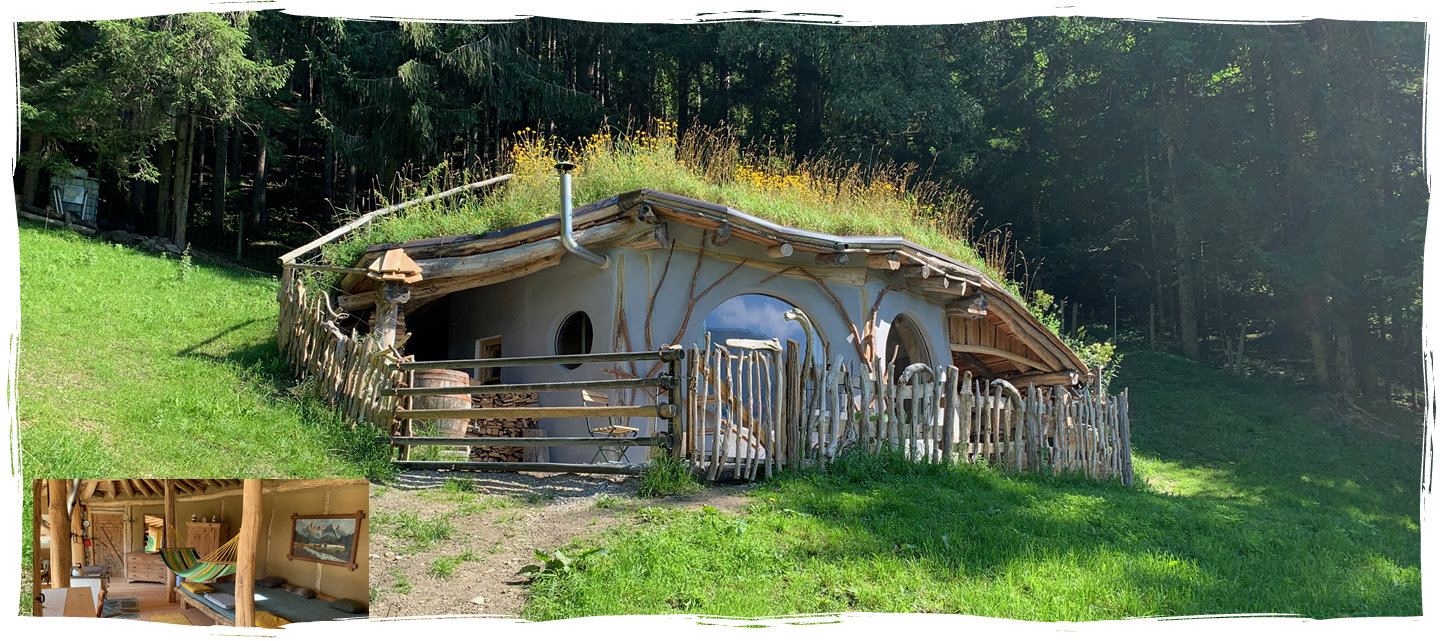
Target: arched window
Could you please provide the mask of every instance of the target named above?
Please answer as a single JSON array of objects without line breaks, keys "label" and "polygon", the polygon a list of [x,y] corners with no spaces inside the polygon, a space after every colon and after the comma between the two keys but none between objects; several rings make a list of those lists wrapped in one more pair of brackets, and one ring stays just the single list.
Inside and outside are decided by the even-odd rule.
[{"label": "arched window", "polygon": [[931,360],[925,347],[920,328],[911,318],[905,315],[899,315],[891,323],[885,343],[885,352],[884,357],[895,378],[909,365],[915,363],[924,363],[929,364]]},{"label": "arched window", "polygon": [[[565,318],[558,329],[555,340],[555,354],[562,355],[587,354],[591,352],[593,340],[593,330],[591,322],[587,314],[582,311],[577,311]],[[567,369],[576,369],[580,364],[562,365]]]},{"label": "arched window", "polygon": [[716,307],[709,313],[702,324],[699,342],[703,342],[703,336],[709,332],[713,343],[724,345],[727,339],[747,339],[760,340],[779,339],[783,348],[787,340],[795,340],[803,350],[807,341],[804,329],[799,323],[785,319],[785,312],[796,307],[792,304],[771,296],[760,294],[743,294],[727,300]]}]

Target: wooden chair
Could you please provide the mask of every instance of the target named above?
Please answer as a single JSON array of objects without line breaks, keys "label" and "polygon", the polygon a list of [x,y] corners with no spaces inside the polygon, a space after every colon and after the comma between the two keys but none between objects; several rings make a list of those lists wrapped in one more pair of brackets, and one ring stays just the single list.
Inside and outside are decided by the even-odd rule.
[{"label": "wooden chair", "polygon": [[[596,426],[592,423],[592,418],[586,417],[587,432],[593,437],[600,436],[608,437],[625,438],[633,437],[638,434],[638,429],[630,426],[617,424],[613,417],[606,420],[604,425]],[[597,447],[597,453],[592,457],[591,464],[600,461],[613,464],[629,463],[626,451],[630,446],[618,443],[614,445],[601,445]],[[609,406],[609,398],[607,394],[585,390],[581,390],[582,406],[586,407],[597,406]]]}]

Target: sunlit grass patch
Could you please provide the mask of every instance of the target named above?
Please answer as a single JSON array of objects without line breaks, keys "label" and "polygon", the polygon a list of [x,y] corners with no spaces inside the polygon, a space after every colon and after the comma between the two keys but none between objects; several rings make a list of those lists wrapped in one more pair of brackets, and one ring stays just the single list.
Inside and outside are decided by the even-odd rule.
[{"label": "sunlit grass patch", "polygon": [[[744,514],[730,515],[715,510],[644,507],[605,537],[610,554],[573,574],[536,581],[524,615],[535,620],[587,615],[691,613],[748,617],[842,611],[937,612],[1051,621],[1262,612],[1291,613],[1309,617],[1415,616],[1420,613],[1418,498],[1413,482],[1391,491],[1418,468],[1418,453],[1404,443],[1305,418],[1304,406],[1315,402],[1309,390],[1242,381],[1172,357],[1134,353],[1117,385],[1130,386],[1137,467],[1150,481],[1134,488],[1070,477],[1004,474],[984,466],[925,467],[886,455],[845,457],[823,473],[784,474],[760,486]],[[1230,405],[1230,412],[1187,412],[1205,399]],[[1190,383],[1175,389],[1158,383],[1173,379]]]}]

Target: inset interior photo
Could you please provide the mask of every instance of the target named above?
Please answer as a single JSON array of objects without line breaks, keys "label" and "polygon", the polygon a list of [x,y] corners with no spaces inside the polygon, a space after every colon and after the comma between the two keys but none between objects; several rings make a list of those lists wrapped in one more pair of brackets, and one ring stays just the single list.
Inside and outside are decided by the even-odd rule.
[{"label": "inset interior photo", "polygon": [[368,480],[152,479],[100,480],[32,480],[33,616],[129,619],[186,625],[279,628],[289,623],[336,620],[368,616]]}]

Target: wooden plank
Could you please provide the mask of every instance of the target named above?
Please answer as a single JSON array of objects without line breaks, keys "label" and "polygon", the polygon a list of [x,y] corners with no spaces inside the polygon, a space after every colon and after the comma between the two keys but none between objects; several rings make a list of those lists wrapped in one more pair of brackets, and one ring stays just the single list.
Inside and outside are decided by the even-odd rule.
[{"label": "wooden plank", "polygon": [[513,174],[507,174],[475,183],[468,184],[428,196],[404,202],[367,213],[344,225],[281,256],[278,260],[282,265],[292,263],[296,258],[340,237],[377,217],[416,205],[444,198],[464,192],[504,182],[512,178]]},{"label": "wooden plank", "polygon": [[485,471],[492,472],[543,472],[623,475],[638,475],[644,473],[645,467],[640,465],[616,465],[534,462],[481,462],[459,461],[455,462],[445,461],[397,461],[393,464],[406,469],[417,470],[445,470],[475,472]]},{"label": "wooden plank", "polygon": [[403,371],[425,369],[457,369],[576,364],[636,361],[658,361],[667,362],[684,358],[684,350],[672,349],[655,351],[604,353],[527,357],[514,357],[436,361],[419,361],[398,363],[397,367]]},{"label": "wooden plank", "polygon": [[455,419],[536,418],[591,418],[650,417],[669,418],[674,416],[675,406],[667,403],[651,405],[582,407],[536,407],[445,409],[396,410],[393,418],[417,420],[430,419]]},{"label": "wooden plank", "polygon": [[653,388],[672,389],[676,380],[668,376],[633,379],[620,379],[597,381],[580,381],[549,383],[532,383],[452,387],[406,388],[386,389],[379,393],[385,396],[423,396],[459,394],[484,395],[505,394],[527,392],[542,392],[588,390]]},{"label": "wooden plank", "polygon": [[588,446],[608,445],[621,446],[666,446],[670,440],[668,436],[624,437],[482,437],[390,437],[389,442],[395,445],[478,446],[492,446],[515,447],[521,446],[544,447]]},{"label": "wooden plank", "polygon": [[1035,369],[1046,370],[1047,366],[1043,364],[1029,359],[1010,351],[996,347],[950,343],[950,351],[955,352],[973,354],[980,354],[998,357],[1019,364]]}]

